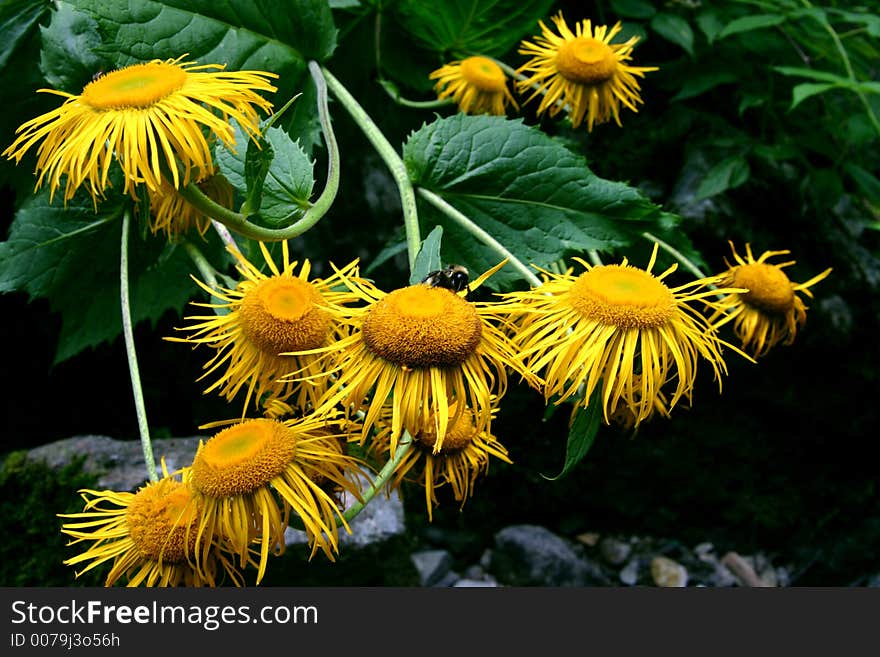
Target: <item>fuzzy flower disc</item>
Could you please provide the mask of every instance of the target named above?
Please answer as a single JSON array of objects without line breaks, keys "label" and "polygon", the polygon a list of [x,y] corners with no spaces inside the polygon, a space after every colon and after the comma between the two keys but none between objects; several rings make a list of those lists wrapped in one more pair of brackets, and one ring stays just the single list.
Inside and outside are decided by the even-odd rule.
[{"label": "fuzzy flower disc", "polygon": [[480,56],[473,56],[461,61],[461,74],[464,81],[481,91],[488,92],[503,92],[506,87],[506,77],[500,67],[490,59]]},{"label": "fuzzy flower disc", "polygon": [[584,84],[595,84],[607,81],[613,77],[617,68],[617,59],[612,49],[605,43],[593,38],[581,36],[561,43],[555,58],[555,64],[560,75],[569,81]]},{"label": "fuzzy flower disc", "polygon": [[669,288],[661,281],[647,272],[630,266],[608,265],[589,270],[580,275],[568,291],[568,301],[583,317],[626,329],[643,329],[662,326],[669,321],[675,310],[675,299]]},{"label": "fuzzy flower disc", "polygon": [[473,306],[456,294],[446,289],[421,285],[415,285],[391,292],[372,307],[364,322],[362,330],[364,343],[373,353],[397,365],[412,367],[451,366],[461,364],[477,349],[482,333],[482,324]]},{"label": "fuzzy flower disc", "polygon": [[243,296],[240,309],[242,332],[258,348],[268,353],[278,354],[282,352],[312,349],[322,345],[330,332],[330,317],[318,305],[323,301],[323,297],[310,282],[294,277],[275,277],[261,281]]},{"label": "fuzzy flower disc", "polygon": [[126,514],[130,537],[142,555],[149,559],[176,563],[184,562],[193,552],[197,530],[198,508],[188,487],[173,479],[163,479],[155,485],[142,488],[130,502]]},{"label": "fuzzy flower disc", "polygon": [[788,277],[779,267],[764,263],[752,263],[737,267],[732,273],[733,287],[739,287],[748,289],[748,293],[743,293],[743,301],[768,313],[784,314],[792,310],[795,297],[793,287]]},{"label": "fuzzy flower disc", "polygon": [[284,470],[296,454],[296,443],[289,430],[283,423],[266,419],[255,419],[231,426],[221,431],[206,442],[193,461],[192,470],[193,482],[198,490],[206,495],[216,498],[249,493],[267,484]]}]

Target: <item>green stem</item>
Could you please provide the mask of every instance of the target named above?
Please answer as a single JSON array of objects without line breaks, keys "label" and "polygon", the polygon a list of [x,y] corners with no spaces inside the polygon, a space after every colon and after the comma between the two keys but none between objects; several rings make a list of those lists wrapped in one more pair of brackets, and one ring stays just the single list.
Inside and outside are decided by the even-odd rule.
[{"label": "green stem", "polygon": [[348,522],[355,518],[369,503],[375,496],[386,484],[397,468],[400,463],[412,447],[413,439],[409,433],[405,431],[400,440],[396,451],[372,481],[370,487],[362,493],[362,501],[357,501],[343,513],[343,518]]},{"label": "green stem", "polygon": [[664,241],[648,232],[643,232],[642,236],[650,241],[655,242],[677,260],[686,268],[698,278],[706,278],[707,276],[689,259],[679,251]]},{"label": "green stem", "polygon": [[424,188],[418,188],[418,194],[424,199],[451,219],[458,225],[469,232],[495,251],[503,258],[507,258],[512,266],[514,266],[533,287],[541,286],[541,280],[519,259],[488,233],[476,224],[469,218],[436,194]]},{"label": "green stem", "polygon": [[414,267],[416,257],[421,246],[421,242],[415,193],[402,159],[375,123],[349,92],[327,69],[323,67],[322,71],[329,89],[346,109],[383,160],[388,168],[398,187],[402,207],[410,269]]},{"label": "green stem", "polygon": [[588,258],[594,266],[603,266],[603,263],[601,259],[597,250],[595,249],[588,249],[587,254]]},{"label": "green stem", "polygon": [[151,480],[155,482],[159,479],[151,443],[136,352],[134,342],[129,292],[128,269],[128,241],[130,229],[130,209],[125,210],[122,220],[122,234],[120,250],[120,296],[123,333],[141,443],[147,471]]},{"label": "green stem", "polygon": [[179,189],[180,194],[199,211],[245,237],[261,241],[280,241],[297,237],[313,227],[328,211],[335,199],[338,190],[340,175],[339,171],[340,161],[338,146],[332,127],[329,114],[327,94],[327,86],[320,67],[316,62],[310,61],[308,67],[316,86],[318,114],[328,151],[328,161],[327,178],[324,189],[319,197],[312,203],[299,220],[287,227],[279,229],[266,228],[252,223],[244,215],[226,208],[215,202],[206,195],[193,183]]}]

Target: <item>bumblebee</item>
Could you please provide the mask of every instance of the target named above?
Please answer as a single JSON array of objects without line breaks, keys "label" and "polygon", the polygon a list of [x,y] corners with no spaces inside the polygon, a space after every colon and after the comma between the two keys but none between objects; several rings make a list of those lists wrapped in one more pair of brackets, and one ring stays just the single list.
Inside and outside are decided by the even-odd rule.
[{"label": "bumblebee", "polygon": [[422,279],[421,283],[433,287],[441,287],[455,292],[459,292],[466,289],[469,293],[468,285],[469,281],[469,272],[464,266],[451,264],[442,269],[430,272]]}]

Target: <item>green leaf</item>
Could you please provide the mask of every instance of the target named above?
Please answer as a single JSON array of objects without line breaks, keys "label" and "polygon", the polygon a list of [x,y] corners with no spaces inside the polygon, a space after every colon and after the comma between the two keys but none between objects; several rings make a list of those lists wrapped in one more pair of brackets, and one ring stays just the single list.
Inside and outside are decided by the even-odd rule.
[{"label": "green leaf", "polygon": [[731,35],[774,26],[783,23],[786,19],[784,15],[776,14],[755,14],[738,18],[731,21],[723,28],[716,38],[723,39]]},{"label": "green leaf", "polygon": [[[119,285],[119,261],[121,204],[109,202],[101,206],[96,214],[89,196],[80,192],[65,206],[57,201],[51,205],[48,200],[48,190],[44,189],[26,199],[17,213],[7,241],[0,243],[0,292],[22,291],[32,298],[47,298],[52,310],[61,314],[62,323],[55,359],[56,363],[71,357],[85,349],[113,339],[121,332]],[[132,229],[129,266],[133,324],[145,320],[157,321],[168,309],[180,310],[197,289],[189,278],[193,268],[183,249],[169,246],[164,239],[151,237],[142,241]]]},{"label": "green leaf", "polygon": [[689,55],[693,56],[693,45],[694,37],[692,29],[687,21],[680,17],[674,14],[664,13],[659,13],[652,18],[650,24],[652,29],[665,39],[682,47]]},{"label": "green leaf", "polygon": [[831,89],[838,88],[839,85],[831,83],[803,83],[795,86],[792,90],[792,101],[789,110],[793,110],[803,101],[812,96],[823,93]]},{"label": "green leaf", "polygon": [[695,97],[720,85],[739,81],[740,77],[734,72],[709,70],[701,72],[699,71],[687,77],[679,92],[670,99],[673,101],[678,101],[690,98]]},{"label": "green leaf", "polygon": [[863,24],[868,35],[874,38],[880,38],[880,16],[874,13],[864,13],[853,11],[847,11],[829,7],[826,11],[833,12],[841,16],[843,20],[855,23],[859,23]]},{"label": "green leaf", "polygon": [[803,77],[821,82],[827,82],[844,86],[849,85],[851,81],[847,78],[830,72],[806,68],[796,67],[776,66],[772,69],[787,76]]},{"label": "green leaf", "polygon": [[880,181],[874,174],[855,164],[851,163],[846,163],[844,168],[857,187],[861,195],[875,203],[880,202]]},{"label": "green leaf", "polygon": [[740,155],[725,158],[710,169],[698,187],[695,196],[697,200],[705,199],[741,185],[747,181],[750,175],[750,170],[747,159]]},{"label": "green leaf", "polygon": [[112,68],[109,60],[100,55],[101,38],[96,23],[88,14],[77,11],[68,4],[60,3],[57,10],[53,12],[49,26],[42,29],[42,46],[40,67],[47,81],[53,88],[78,94],[92,78],[103,70]]},{"label": "green leaf", "polygon": [[239,125],[233,122],[235,129],[235,151],[221,144],[217,146],[216,157],[220,170],[233,186],[248,199],[240,210],[245,214],[258,213],[252,219],[266,226],[275,228],[289,225],[302,216],[309,206],[314,184],[313,164],[300,146],[282,128],[270,127],[264,134],[265,148],[260,149],[244,134]]},{"label": "green leaf", "polygon": [[710,45],[713,43],[725,26],[724,22],[712,7],[699,13],[695,20],[698,26],[705,36]]},{"label": "green leaf", "polygon": [[652,4],[643,0],[611,0],[611,9],[618,15],[626,18],[645,19],[650,18],[656,14],[656,9]]},{"label": "green leaf", "polygon": [[[536,128],[502,117],[456,114],[427,124],[410,136],[402,151],[410,178],[416,186],[428,189],[489,234],[524,263],[546,267],[562,257],[590,249],[606,250],[628,245],[657,221],[661,210],[633,187],[599,178],[588,168],[585,160]],[[500,254],[419,197],[421,219],[444,227],[443,249],[445,262],[461,263],[477,275],[500,262]],[[486,285],[496,287],[521,279],[521,275],[508,265],[489,279]]]},{"label": "green leaf", "polygon": [[35,2],[31,0],[8,0],[0,4],[0,23],[3,27],[3,38],[0,44],[0,70],[8,65],[14,58],[16,52],[21,50],[30,36],[50,9],[50,4]]},{"label": "green leaf", "polygon": [[552,480],[560,479],[567,474],[583,459],[594,442],[600,426],[600,422],[603,414],[601,404],[601,392],[596,390],[587,408],[578,405],[570,429],[567,442],[565,460],[562,470],[555,476],[542,475],[545,479]]},{"label": "green leaf", "polygon": [[417,284],[429,273],[443,268],[440,251],[443,230],[442,226],[436,226],[423,241],[414,263],[409,280],[410,285]]},{"label": "green leaf", "polygon": [[524,36],[538,29],[537,21],[545,16],[553,5],[552,0],[445,0],[441,2],[425,2],[421,0],[399,0],[393,7],[397,19],[409,34],[428,48],[444,55],[450,54],[456,57],[478,54],[489,56],[499,56],[505,54]]}]

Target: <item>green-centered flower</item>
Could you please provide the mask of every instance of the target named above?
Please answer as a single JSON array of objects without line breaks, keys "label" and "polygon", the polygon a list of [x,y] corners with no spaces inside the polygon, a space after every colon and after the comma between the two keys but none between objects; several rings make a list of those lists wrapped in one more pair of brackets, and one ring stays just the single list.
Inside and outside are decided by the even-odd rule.
[{"label": "green-centered flower", "polygon": [[137,185],[144,184],[151,190],[158,191],[163,178],[168,177],[175,189],[214,173],[210,143],[215,137],[230,147],[235,147],[234,131],[229,119],[233,117],[250,137],[259,132],[258,110],[271,111],[271,104],[260,93],[276,91],[267,79],[278,77],[274,73],[255,71],[225,72],[221,65],[181,62],[181,58],[137,64],[109,72],[88,83],[79,95],[48,89],[39,90],[65,98],[60,106],[21,125],[14,141],[2,154],[19,162],[26,152],[37,145],[37,188],[47,181],[52,198],[66,176],[63,200],[68,201],[80,186],[85,186],[96,202],[103,197],[108,186],[111,164],[116,161],[125,175],[124,192],[133,193]]},{"label": "green-centered flower", "polygon": [[462,112],[469,114],[483,114],[504,115],[508,104],[519,109],[508,87],[507,77],[498,64],[491,59],[481,56],[472,56],[459,61],[453,61],[430,73],[429,78],[437,81],[434,88],[440,100],[451,97]]}]

